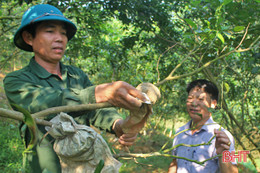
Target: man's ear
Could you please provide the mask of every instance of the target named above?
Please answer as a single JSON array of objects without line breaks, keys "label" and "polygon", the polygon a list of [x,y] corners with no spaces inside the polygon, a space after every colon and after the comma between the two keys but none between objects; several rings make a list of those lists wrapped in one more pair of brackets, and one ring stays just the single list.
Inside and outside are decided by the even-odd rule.
[{"label": "man's ear", "polygon": [[211,100],[211,108],[215,109],[217,105],[217,101],[215,100]]},{"label": "man's ear", "polygon": [[22,33],[22,37],[25,42],[26,43],[31,46],[32,46],[32,41],[33,39],[32,34],[31,34],[27,31],[23,31]]}]

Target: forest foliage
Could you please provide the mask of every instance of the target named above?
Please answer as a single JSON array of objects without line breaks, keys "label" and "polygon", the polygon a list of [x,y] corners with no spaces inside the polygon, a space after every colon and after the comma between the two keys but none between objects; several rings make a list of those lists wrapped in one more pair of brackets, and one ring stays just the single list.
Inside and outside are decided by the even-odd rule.
[{"label": "forest foliage", "polygon": [[[52,0],[1,0],[0,5],[0,58],[0,75],[4,75],[9,72],[24,67],[32,56],[29,52],[22,51],[15,47],[12,40],[14,34],[20,23],[22,15],[27,8],[35,4],[46,3],[56,6],[71,20],[77,25],[78,30],[76,36],[69,42],[63,62],[79,67],[87,73],[94,84],[120,80],[125,81],[135,86],[143,82],[149,82],[155,84],[160,88],[162,95],[160,102],[154,108],[154,114],[151,119],[166,124],[171,121],[170,134],[174,132],[179,121],[188,117],[185,112],[186,86],[189,81],[200,78],[205,78],[215,83],[221,92],[218,105],[219,109],[214,115],[214,120],[218,122],[232,133],[236,140],[237,148],[251,151],[250,158],[255,167],[259,154],[260,102],[259,98],[260,78],[259,72],[260,64],[259,40],[260,34],[259,11],[260,0],[183,0],[179,1],[165,0],[115,0],[111,1],[97,0],[68,0],[64,1]],[[159,124],[155,124],[145,128],[157,128]]]}]

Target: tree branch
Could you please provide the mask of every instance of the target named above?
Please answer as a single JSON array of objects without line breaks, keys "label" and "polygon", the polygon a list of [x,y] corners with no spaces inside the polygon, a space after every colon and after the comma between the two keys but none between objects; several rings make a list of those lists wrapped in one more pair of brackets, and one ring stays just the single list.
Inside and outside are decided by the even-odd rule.
[{"label": "tree branch", "polygon": [[0,20],[9,19],[7,20],[14,19],[21,19],[21,17],[13,16],[0,16]]},{"label": "tree branch", "polygon": [[244,34],[242,39],[241,40],[239,44],[235,49],[238,49],[240,47],[244,40],[248,32],[248,30],[250,23],[249,23]]},{"label": "tree branch", "polygon": [[[113,107],[112,106],[110,103],[106,102],[105,103],[87,104],[78,105],[72,106],[64,106],[54,107],[35,113],[30,115],[35,119],[35,120],[37,124],[43,125],[46,126],[51,126],[52,124],[51,122],[41,119],[38,118],[43,118],[49,115],[53,114],[57,114],[61,112],[76,112],[81,111],[92,110],[109,107]],[[24,121],[24,115],[20,112],[12,110],[8,110],[6,109],[0,108],[0,116],[2,117],[9,118],[20,121]]]},{"label": "tree branch", "polygon": [[214,59],[204,64],[204,65],[197,69],[192,72],[185,74],[177,76],[173,76],[169,75],[163,80],[159,82],[156,84],[154,85],[158,87],[159,86],[163,84],[168,81],[173,80],[180,79],[186,77],[191,76],[197,73],[206,68],[211,64],[219,60],[224,58],[229,55],[233,53],[237,53],[244,52],[251,50],[253,45],[259,40],[260,36],[258,36],[258,38],[251,44],[249,48],[236,50],[236,49],[233,50]]},{"label": "tree branch", "polygon": [[204,163],[215,158],[222,156],[223,155],[217,155],[208,159],[201,161],[189,159],[185,157],[177,156],[169,154],[165,154],[158,152],[154,152],[150,153],[144,153],[146,154],[140,153],[124,153],[116,154],[112,155],[117,159],[120,157],[131,157],[138,158],[136,157],[143,158],[158,156],[169,157],[178,159],[182,159],[192,162],[196,163],[200,165],[204,165]]},{"label": "tree branch", "polygon": [[54,114],[62,112],[77,112],[91,110],[99,109],[101,108],[112,107],[114,106],[107,102],[103,102],[105,103],[86,104],[77,105],[71,106],[62,106],[49,108],[45,110],[32,114],[32,117],[35,118],[42,118],[47,116],[51,114]]},{"label": "tree branch", "polygon": [[[24,116],[21,112],[9,110],[1,108],[0,109],[0,116],[2,117],[9,118],[20,121],[24,121]],[[36,118],[35,119],[36,123],[40,125],[49,126],[53,125],[52,124],[51,122]]]}]

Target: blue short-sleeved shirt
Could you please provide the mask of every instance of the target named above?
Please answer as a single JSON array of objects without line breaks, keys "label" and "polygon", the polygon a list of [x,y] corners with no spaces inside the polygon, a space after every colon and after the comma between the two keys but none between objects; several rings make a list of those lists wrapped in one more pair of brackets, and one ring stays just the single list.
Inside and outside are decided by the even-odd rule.
[{"label": "blue short-sleeved shirt", "polygon": [[[214,135],[214,129],[219,129],[220,125],[213,121],[212,117],[210,117],[207,122],[203,125],[201,129],[193,134],[192,135],[191,129],[181,133],[174,138],[173,142],[173,146],[177,145],[182,143],[191,145],[198,144],[207,143]],[[203,145],[195,147],[180,146],[172,150],[172,154],[178,156],[185,157],[190,159],[199,161],[201,162],[212,157],[216,156],[215,141],[215,137],[209,145]],[[177,159],[177,172],[182,173],[212,173],[219,172],[218,157],[208,161],[202,166],[194,162],[192,162],[182,159]],[[230,139],[231,143],[229,151],[235,151],[234,144],[234,139],[232,135],[228,131],[223,128],[221,128],[227,135]],[[190,120],[187,124],[179,128],[176,132],[176,134],[186,129],[190,129],[191,122]],[[235,164],[237,163],[232,163]]]}]

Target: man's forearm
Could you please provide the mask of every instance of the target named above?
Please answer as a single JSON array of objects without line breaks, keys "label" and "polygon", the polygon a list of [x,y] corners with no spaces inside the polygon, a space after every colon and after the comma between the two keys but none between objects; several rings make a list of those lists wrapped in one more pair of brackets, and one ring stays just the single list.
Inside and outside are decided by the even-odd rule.
[{"label": "man's forearm", "polygon": [[222,157],[219,157],[219,161],[220,171],[222,173],[238,173],[238,169],[236,165],[234,165],[230,162],[222,162]]},{"label": "man's forearm", "polygon": [[173,160],[170,165],[168,171],[168,173],[177,173],[177,163],[176,159],[173,159]]}]

